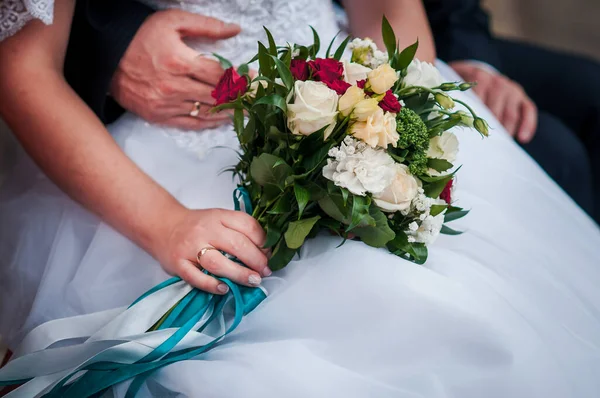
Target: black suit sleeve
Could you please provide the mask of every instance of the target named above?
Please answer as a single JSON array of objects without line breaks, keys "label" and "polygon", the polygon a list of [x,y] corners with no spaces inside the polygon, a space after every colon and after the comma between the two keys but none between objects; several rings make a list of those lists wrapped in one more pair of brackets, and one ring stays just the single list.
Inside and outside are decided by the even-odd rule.
[{"label": "black suit sleeve", "polygon": [[425,0],[424,2],[433,33],[439,58],[447,62],[458,60],[477,60],[487,63],[501,69],[500,57],[495,47],[494,41],[491,35],[488,16],[481,7],[479,0]]},{"label": "black suit sleeve", "polygon": [[76,8],[65,63],[65,76],[70,85],[100,118],[105,123],[113,122],[124,110],[119,106],[108,95],[113,74],[118,66],[119,62],[137,31],[147,17],[153,13],[154,9],[132,0],[81,0],[76,2]]}]

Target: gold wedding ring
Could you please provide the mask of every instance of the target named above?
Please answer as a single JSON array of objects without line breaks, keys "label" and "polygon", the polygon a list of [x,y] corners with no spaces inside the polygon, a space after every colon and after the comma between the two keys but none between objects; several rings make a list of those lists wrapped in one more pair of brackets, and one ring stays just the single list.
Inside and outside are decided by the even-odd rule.
[{"label": "gold wedding ring", "polygon": [[197,261],[199,265],[201,261],[201,257],[207,252],[211,250],[217,250],[217,249],[211,246],[209,246],[201,249],[197,254]]},{"label": "gold wedding ring", "polygon": [[194,107],[190,113],[190,116],[193,117],[198,117],[200,113],[201,105],[202,104],[198,101],[196,101],[193,105]]}]

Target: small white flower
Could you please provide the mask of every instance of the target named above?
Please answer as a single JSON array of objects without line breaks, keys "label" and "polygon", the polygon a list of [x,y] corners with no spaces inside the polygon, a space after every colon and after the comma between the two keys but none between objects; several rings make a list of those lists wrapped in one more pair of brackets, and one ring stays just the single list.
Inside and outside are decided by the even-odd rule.
[{"label": "small white flower", "polygon": [[329,152],[330,158],[323,170],[323,176],[332,181],[338,186],[348,189],[352,194],[363,196],[367,193],[371,193],[376,194],[381,192],[389,186],[396,174],[395,161],[383,150],[374,149],[360,141],[349,136],[347,136],[339,147],[332,148]]},{"label": "small white flower", "polygon": [[409,224],[409,230],[405,232],[409,235],[409,242],[412,236],[415,242],[423,243],[427,245],[432,244],[436,240],[440,233],[442,226],[444,222],[444,214],[442,213],[434,217],[430,215],[425,218],[417,229],[413,231]]},{"label": "small white flower", "polygon": [[409,231],[416,232],[420,226],[414,221],[410,223],[408,227],[409,227]]},{"label": "small white flower", "polygon": [[372,57],[370,64],[372,69],[374,69],[384,64],[387,64],[389,60],[388,54],[379,50],[375,50]]}]

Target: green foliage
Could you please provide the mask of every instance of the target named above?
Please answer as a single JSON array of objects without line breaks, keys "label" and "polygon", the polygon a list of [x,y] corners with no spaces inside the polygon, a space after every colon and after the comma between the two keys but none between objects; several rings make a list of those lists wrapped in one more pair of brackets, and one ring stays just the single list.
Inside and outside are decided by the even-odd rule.
[{"label": "green foliage", "polygon": [[408,150],[406,156],[403,156],[412,174],[419,176],[426,173],[428,168],[427,165],[428,160],[426,154],[429,144],[429,136],[427,127],[420,117],[412,110],[404,106],[397,116],[397,131],[399,134],[398,148],[393,152],[398,154],[399,150]]}]

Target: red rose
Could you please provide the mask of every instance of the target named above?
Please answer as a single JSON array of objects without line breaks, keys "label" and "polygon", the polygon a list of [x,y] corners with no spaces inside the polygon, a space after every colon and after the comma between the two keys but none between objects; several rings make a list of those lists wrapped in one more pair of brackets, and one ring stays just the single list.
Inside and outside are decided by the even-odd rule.
[{"label": "red rose", "polygon": [[452,179],[448,181],[448,182],[440,195],[440,199],[444,200],[446,203],[451,204],[451,192],[453,184],[453,179]]},{"label": "red rose", "polygon": [[364,88],[366,84],[366,79],[362,79],[364,80],[358,80],[356,83],[356,84],[359,88],[364,89]]},{"label": "red rose", "polygon": [[294,78],[297,80],[305,81],[309,78],[310,72],[308,62],[302,59],[293,59],[290,66],[290,70]]},{"label": "red rose", "polygon": [[238,96],[242,95],[248,90],[248,81],[246,76],[240,76],[232,66],[226,70],[217,84],[216,88],[211,92],[211,96],[216,100],[216,105],[218,105],[232,101],[238,98]]},{"label": "red rose", "polygon": [[343,76],[344,71],[342,63],[334,59],[330,58],[319,58],[308,62],[308,64],[313,73],[313,78],[318,81],[331,82],[336,80],[340,80]]},{"label": "red rose", "polygon": [[396,113],[400,112],[401,108],[401,105],[398,100],[392,92],[391,90],[388,90],[385,95],[383,99],[379,102],[379,106],[385,111]]},{"label": "red rose", "polygon": [[342,95],[345,94],[346,90],[351,86],[350,84],[342,80],[335,80],[331,82],[325,82],[326,85],[331,89],[337,92],[338,95]]}]

